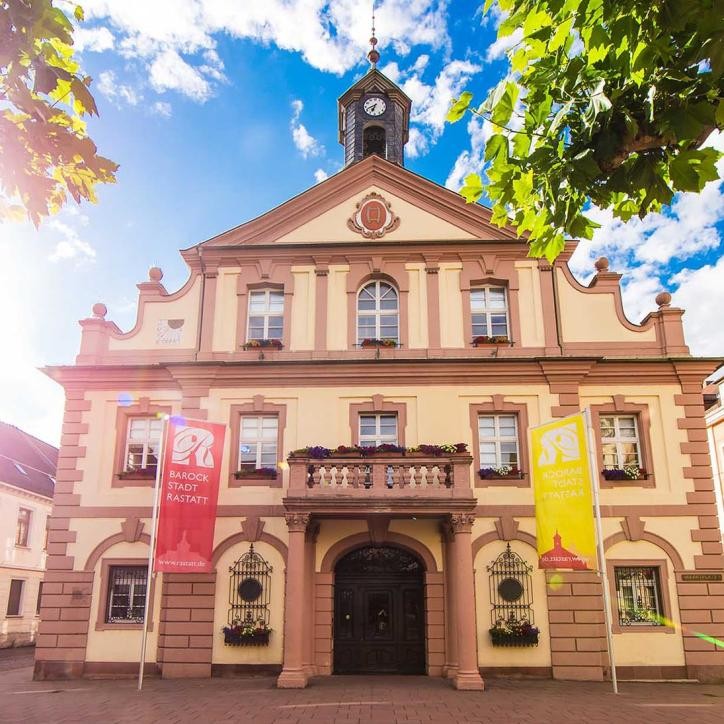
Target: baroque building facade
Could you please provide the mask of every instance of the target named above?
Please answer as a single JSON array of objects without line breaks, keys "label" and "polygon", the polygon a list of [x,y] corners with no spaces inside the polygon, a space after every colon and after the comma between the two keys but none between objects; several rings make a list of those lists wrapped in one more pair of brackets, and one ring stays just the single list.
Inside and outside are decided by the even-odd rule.
[{"label": "baroque building facade", "polygon": [[[640,325],[624,316],[618,276],[602,258],[588,287],[577,282],[567,266],[575,241],[552,264],[528,257],[525,240],[490,223],[490,213],[403,167],[411,101],[374,68],[339,99],[339,131],[347,165],[342,171],[258,218],[181,252],[191,274],[182,288],[169,294],[156,267],[139,286],[138,316],[134,329],[122,333],[99,303],[85,320],[76,364],[46,370],[65,389],[67,398],[35,669],[36,678],[132,674],[138,665],[143,604],[150,595],[147,671],[170,677],[277,671],[279,686],[302,687],[310,676],[338,673],[414,673],[449,677],[458,688],[481,689],[485,677],[506,673],[599,681],[609,675],[600,577],[594,572],[539,570],[526,428],[590,407],[596,431],[606,560],[610,578],[615,655],[622,677],[724,679],[724,652],[708,639],[724,635],[724,565],[704,424],[701,384],[717,362],[689,356],[680,317],[664,292]],[[149,592],[145,588],[153,481],[162,414],[227,423],[227,435],[211,573],[157,575]],[[558,535],[551,549],[565,548]]]}]

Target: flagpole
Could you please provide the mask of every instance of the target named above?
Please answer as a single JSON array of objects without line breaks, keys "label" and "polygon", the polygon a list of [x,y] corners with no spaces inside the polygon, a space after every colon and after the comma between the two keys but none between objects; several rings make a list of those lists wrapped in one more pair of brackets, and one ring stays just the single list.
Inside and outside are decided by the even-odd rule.
[{"label": "flagpole", "polygon": [[145,599],[141,648],[138,681],[138,691],[142,690],[146,654],[148,623],[151,592],[151,584],[155,577],[153,570],[158,512],[159,493],[163,462],[165,436],[168,424],[168,415],[163,415],[157,458],[157,468],[154,489],[151,526]]},{"label": "flagpole", "polygon": [[593,433],[590,407],[583,410],[588,440],[590,476],[592,480],[598,549],[599,569],[603,590],[604,608],[604,615],[613,689],[614,693],[618,695],[618,686],[614,654],[611,618],[611,604],[603,540],[599,493],[599,477],[597,461],[595,454],[595,441]]}]

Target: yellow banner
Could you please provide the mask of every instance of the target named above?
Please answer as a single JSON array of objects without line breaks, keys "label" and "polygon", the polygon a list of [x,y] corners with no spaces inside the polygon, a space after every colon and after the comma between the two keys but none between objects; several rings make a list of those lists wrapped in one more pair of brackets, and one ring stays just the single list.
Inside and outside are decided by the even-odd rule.
[{"label": "yellow banner", "polygon": [[531,472],[534,487],[539,568],[586,570],[597,570],[597,563],[592,494],[592,484],[584,413],[576,414],[530,429]]}]

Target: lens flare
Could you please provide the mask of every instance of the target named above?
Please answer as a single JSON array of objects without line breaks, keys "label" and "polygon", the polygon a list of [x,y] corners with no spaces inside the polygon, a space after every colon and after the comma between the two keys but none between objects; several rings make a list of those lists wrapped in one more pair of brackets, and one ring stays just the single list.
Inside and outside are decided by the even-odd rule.
[{"label": "lens flare", "polygon": [[124,407],[130,406],[133,402],[133,396],[128,392],[122,392],[118,394],[117,399],[118,405]]},{"label": "lens flare", "polygon": [[554,591],[560,589],[563,584],[563,576],[558,573],[554,573],[550,578],[548,585],[550,589]]},{"label": "lens flare", "polygon": [[180,415],[173,415],[169,418],[171,423],[178,426],[182,426],[186,425],[186,418]]},{"label": "lens flare", "polygon": [[692,632],[694,636],[698,638],[714,645],[719,648],[724,649],[724,642],[709,635],[698,632]]}]

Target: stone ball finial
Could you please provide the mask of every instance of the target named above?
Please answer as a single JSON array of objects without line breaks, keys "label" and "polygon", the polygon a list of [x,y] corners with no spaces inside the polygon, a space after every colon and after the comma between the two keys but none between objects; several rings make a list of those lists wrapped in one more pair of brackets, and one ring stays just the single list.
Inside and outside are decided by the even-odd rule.
[{"label": "stone ball finial", "polygon": [[92,310],[93,315],[95,318],[104,319],[107,313],[107,308],[105,304],[98,302],[93,305]]},{"label": "stone ball finial", "polygon": [[607,258],[602,256],[596,261],[594,265],[597,272],[604,272],[608,271],[609,267],[609,262]]},{"label": "stone ball finial", "polygon": [[665,291],[658,294],[655,299],[655,303],[658,305],[659,309],[669,307],[672,299],[671,294]]},{"label": "stone ball finial", "polygon": [[163,272],[161,268],[156,266],[154,266],[149,269],[148,274],[149,280],[152,282],[160,282],[163,277]]}]

